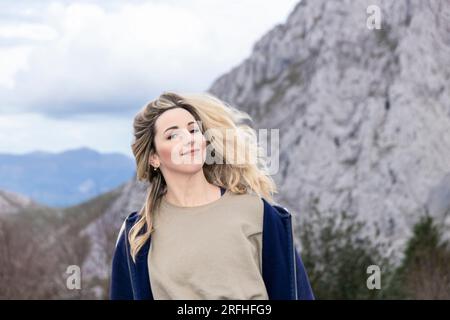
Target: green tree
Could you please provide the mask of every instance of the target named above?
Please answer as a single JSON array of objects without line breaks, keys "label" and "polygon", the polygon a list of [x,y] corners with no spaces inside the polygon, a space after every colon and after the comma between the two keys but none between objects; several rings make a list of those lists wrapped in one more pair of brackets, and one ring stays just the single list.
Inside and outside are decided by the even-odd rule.
[{"label": "green tree", "polygon": [[309,205],[308,219],[303,220],[301,227],[297,227],[296,234],[300,235],[300,239],[302,246],[302,257],[316,298],[321,299],[374,299],[383,297],[383,281],[381,289],[368,289],[367,284],[368,277],[367,268],[371,265],[377,265],[381,270],[381,278],[382,282],[386,271],[391,269],[387,261],[380,253],[383,248],[382,243],[374,243],[369,236],[362,235],[366,223],[357,220],[356,214],[350,214],[344,211],[324,214],[317,209],[319,199],[315,199]]},{"label": "green tree", "polygon": [[414,227],[413,234],[406,247],[403,260],[401,265],[397,270],[394,281],[397,296],[404,297],[410,299],[450,299],[450,251],[448,242],[442,241],[442,233],[439,227],[435,225],[432,217],[425,215],[420,220]]}]

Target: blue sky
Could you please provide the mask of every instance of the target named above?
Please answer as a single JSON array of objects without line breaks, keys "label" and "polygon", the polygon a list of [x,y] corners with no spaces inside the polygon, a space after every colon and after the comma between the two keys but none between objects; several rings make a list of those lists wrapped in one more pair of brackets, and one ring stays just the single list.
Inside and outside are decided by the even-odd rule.
[{"label": "blue sky", "polygon": [[56,152],[86,146],[103,152],[121,152],[131,156],[132,126],[133,115],[147,102],[157,97],[163,91],[204,92],[216,78],[238,64],[250,54],[254,43],[263,35],[278,23],[283,23],[298,1],[290,0],[267,1],[249,0],[219,0],[87,1],[34,1],[30,0],[12,1],[0,0],[0,153],[21,153],[39,150]]}]

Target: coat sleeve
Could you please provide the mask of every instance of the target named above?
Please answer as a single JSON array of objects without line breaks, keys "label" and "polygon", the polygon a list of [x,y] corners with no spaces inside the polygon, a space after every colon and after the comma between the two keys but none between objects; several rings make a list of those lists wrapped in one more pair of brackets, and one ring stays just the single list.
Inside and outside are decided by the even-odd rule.
[{"label": "coat sleeve", "polygon": [[311,286],[304,266],[299,253],[298,252],[296,248],[295,250],[295,256],[297,268],[297,272],[296,276],[297,280],[297,292],[298,300],[314,300],[315,298],[313,294]]},{"label": "coat sleeve", "polygon": [[129,269],[125,235],[124,228],[125,230],[125,221],[121,228],[116,244],[112,262],[112,266],[110,288],[110,300],[133,300],[133,292],[131,282]]}]

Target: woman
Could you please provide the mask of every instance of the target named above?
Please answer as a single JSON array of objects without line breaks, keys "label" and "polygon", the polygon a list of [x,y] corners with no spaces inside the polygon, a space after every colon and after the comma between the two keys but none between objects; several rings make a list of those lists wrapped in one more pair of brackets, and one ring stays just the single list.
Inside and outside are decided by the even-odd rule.
[{"label": "woman", "polygon": [[249,116],[209,94],[183,95],[167,92],[143,108],[134,119],[134,140],[132,147],[137,167],[137,178],[149,182],[147,197],[141,210],[130,214],[123,223],[116,245],[112,265],[111,290],[110,295],[113,299],[314,299],[303,265],[294,244],[290,213],[285,208],[271,203],[277,187],[267,173],[264,159],[257,144],[255,130],[243,123]]}]

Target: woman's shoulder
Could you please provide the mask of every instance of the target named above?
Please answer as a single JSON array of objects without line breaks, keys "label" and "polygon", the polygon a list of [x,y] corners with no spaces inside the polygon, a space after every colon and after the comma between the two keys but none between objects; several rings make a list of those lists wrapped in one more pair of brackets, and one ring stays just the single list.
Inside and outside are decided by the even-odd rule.
[{"label": "woman's shoulder", "polygon": [[119,238],[123,233],[124,235],[125,230],[130,230],[135,223],[136,223],[139,218],[139,212],[137,211],[133,211],[126,216],[122,223],[119,233]]},{"label": "woman's shoulder", "polygon": [[249,205],[262,210],[271,215],[274,215],[280,217],[287,217],[291,215],[290,211],[284,206],[276,202],[272,202],[268,200],[263,196],[251,190],[243,193],[234,193],[230,191],[230,199],[237,203],[245,206]]},{"label": "woman's shoulder", "polygon": [[122,232],[126,229],[128,229],[128,230],[135,224],[139,217],[139,212],[137,211],[133,211],[126,216],[123,221],[122,224],[120,231]]},{"label": "woman's shoulder", "polygon": [[234,193],[230,191],[229,190],[229,195],[230,195],[229,199],[234,205],[243,209],[254,209],[258,211],[262,211],[264,208],[263,201],[262,203],[262,198],[257,194],[253,192],[238,193]]}]

